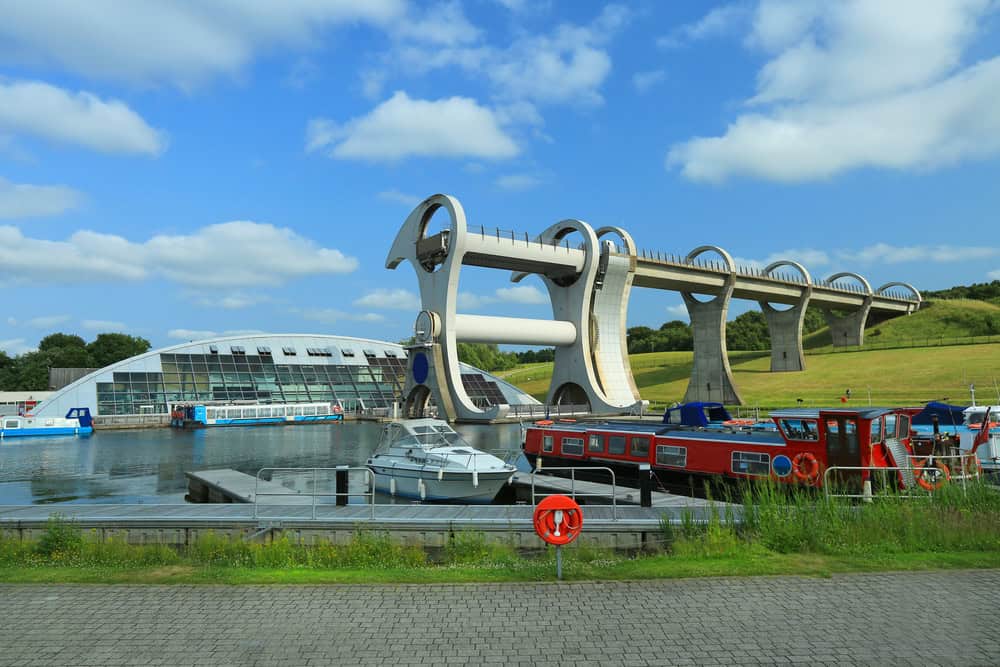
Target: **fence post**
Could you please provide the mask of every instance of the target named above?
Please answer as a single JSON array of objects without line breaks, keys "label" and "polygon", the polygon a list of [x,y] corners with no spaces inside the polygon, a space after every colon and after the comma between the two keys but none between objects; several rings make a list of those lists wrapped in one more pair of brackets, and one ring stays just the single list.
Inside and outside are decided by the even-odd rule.
[{"label": "fence post", "polygon": [[646,463],[639,464],[640,498],[640,507],[652,507],[652,500],[651,495],[652,487],[650,468],[650,464]]},{"label": "fence post", "polygon": [[337,466],[335,474],[335,504],[337,506],[345,506],[349,504],[349,496],[345,494],[349,493],[348,465]]}]

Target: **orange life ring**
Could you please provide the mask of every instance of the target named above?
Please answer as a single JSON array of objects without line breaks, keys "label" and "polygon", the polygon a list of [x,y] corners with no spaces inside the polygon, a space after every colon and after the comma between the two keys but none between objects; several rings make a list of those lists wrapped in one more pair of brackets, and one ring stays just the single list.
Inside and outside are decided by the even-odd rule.
[{"label": "orange life ring", "polygon": [[535,425],[542,426],[550,426],[554,424],[555,423],[551,420],[545,419],[547,420],[539,420],[535,422]]},{"label": "orange life ring", "polygon": [[[934,491],[939,489],[947,482],[951,479],[950,471],[947,465],[939,461],[933,461],[929,467],[926,460],[914,462],[914,475],[918,485],[922,488],[929,491]],[[933,468],[936,472],[936,476],[933,480],[928,478],[929,468]]]},{"label": "orange life ring", "polygon": [[746,426],[756,424],[755,420],[751,419],[730,419],[722,422],[723,425],[728,426]]},{"label": "orange life ring", "polygon": [[816,456],[810,452],[801,452],[793,458],[793,472],[796,478],[807,483],[814,483],[819,479],[820,471],[820,464]]}]

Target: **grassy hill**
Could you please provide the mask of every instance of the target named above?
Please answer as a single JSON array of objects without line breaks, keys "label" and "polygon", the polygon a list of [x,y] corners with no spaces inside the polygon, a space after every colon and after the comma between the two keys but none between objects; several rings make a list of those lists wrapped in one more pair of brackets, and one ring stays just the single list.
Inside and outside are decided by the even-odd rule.
[{"label": "grassy hill", "polygon": [[[807,338],[806,370],[799,373],[771,373],[769,352],[730,352],[730,360],[736,383],[746,405],[768,408],[794,406],[800,397],[806,406],[835,405],[847,387],[852,389],[852,404],[867,404],[869,388],[874,405],[912,405],[930,400],[949,399],[957,403],[968,402],[968,384],[975,383],[980,402],[1000,400],[993,383],[1000,383],[1000,306],[981,301],[961,300],[939,300],[910,316],[899,317],[868,328],[865,350],[834,353],[826,329]],[[642,397],[657,404],[682,400],[692,365],[692,352],[662,352],[631,355],[630,363]],[[498,374],[543,401],[548,390],[552,363],[523,366]],[[960,340],[968,344],[972,335],[994,343],[947,345]]]}]

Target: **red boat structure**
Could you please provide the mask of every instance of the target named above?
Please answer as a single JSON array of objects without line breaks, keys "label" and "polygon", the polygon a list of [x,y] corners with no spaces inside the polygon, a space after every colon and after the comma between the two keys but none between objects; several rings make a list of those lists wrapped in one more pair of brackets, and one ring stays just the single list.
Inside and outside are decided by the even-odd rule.
[{"label": "red boat structure", "polygon": [[533,468],[606,467],[614,470],[619,481],[636,481],[644,463],[663,488],[683,488],[697,493],[706,481],[770,479],[791,485],[822,487],[835,481],[855,487],[861,482],[877,480],[903,488],[918,486],[934,491],[953,477],[949,465],[960,475],[965,473],[966,457],[959,456],[945,439],[928,437],[919,441],[911,431],[911,418],[920,408],[798,408],[770,412],[770,423],[748,425],[741,420],[703,421],[701,425],[636,421],[575,422],[570,420],[541,420],[526,428],[523,450]]}]

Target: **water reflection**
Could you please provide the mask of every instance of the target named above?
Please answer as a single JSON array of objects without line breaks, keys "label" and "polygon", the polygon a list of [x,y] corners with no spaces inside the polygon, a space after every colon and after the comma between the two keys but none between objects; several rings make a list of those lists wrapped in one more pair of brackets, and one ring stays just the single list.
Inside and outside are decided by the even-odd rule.
[{"label": "water reflection", "polygon": [[[20,441],[0,441],[0,504],[87,503],[181,503],[187,488],[185,471],[219,468],[231,468],[252,475],[263,467],[332,467],[338,465],[361,466],[377,446],[381,424],[351,422],[288,427],[239,427],[184,431],[167,428],[137,431],[102,431],[88,438],[31,438]],[[476,449],[518,451],[520,429],[515,425],[456,425],[457,429]]]}]

